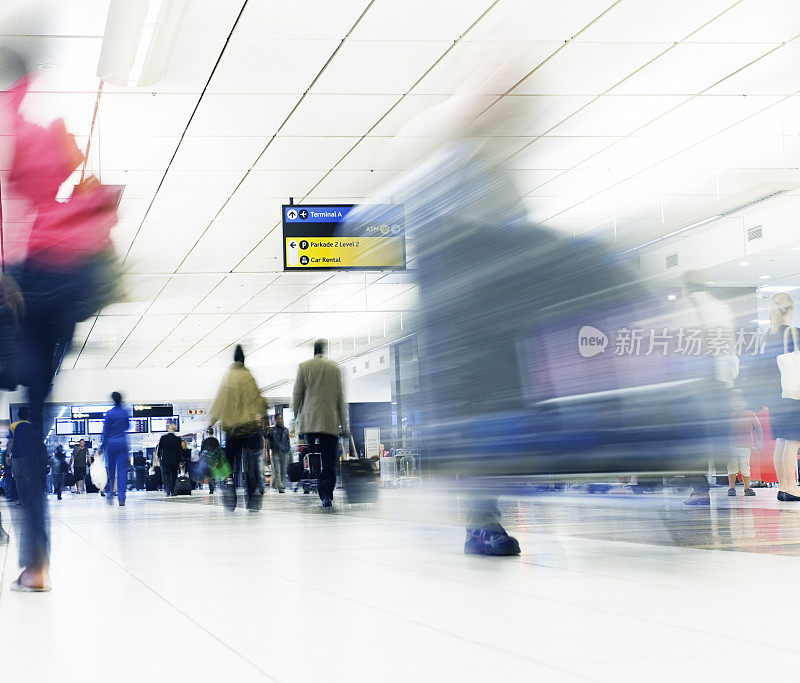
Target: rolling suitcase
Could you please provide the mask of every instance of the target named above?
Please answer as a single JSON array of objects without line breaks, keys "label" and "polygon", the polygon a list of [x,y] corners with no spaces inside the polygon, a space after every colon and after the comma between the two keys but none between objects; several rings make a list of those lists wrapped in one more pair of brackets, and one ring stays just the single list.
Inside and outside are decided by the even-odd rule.
[{"label": "rolling suitcase", "polygon": [[188,476],[182,475],[177,478],[175,488],[175,495],[181,496],[184,495],[191,495],[192,487],[191,481]]},{"label": "rolling suitcase", "polygon": [[162,485],[162,481],[160,471],[160,469],[156,469],[153,474],[148,474],[145,478],[145,491],[156,491],[161,489]]}]

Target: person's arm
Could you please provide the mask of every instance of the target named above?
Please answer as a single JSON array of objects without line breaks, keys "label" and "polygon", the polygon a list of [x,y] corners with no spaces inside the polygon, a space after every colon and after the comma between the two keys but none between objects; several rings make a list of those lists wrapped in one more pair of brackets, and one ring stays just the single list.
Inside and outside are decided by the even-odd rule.
[{"label": "person's arm", "polygon": [[341,434],[346,437],[349,437],[350,433],[349,420],[349,412],[347,403],[345,399],[341,372],[337,372],[338,390],[338,408]]},{"label": "person's arm", "polygon": [[302,367],[298,367],[293,392],[293,411],[296,418],[301,414],[305,396],[305,380]]},{"label": "person's arm", "polygon": [[98,455],[102,455],[105,450],[108,436],[108,418],[107,415],[104,419],[104,425],[102,435],[100,448],[98,450]]},{"label": "person's arm", "polygon": [[760,450],[763,446],[763,431],[758,418],[757,417],[753,419],[753,427],[755,428],[757,436],[757,443],[756,450]]}]

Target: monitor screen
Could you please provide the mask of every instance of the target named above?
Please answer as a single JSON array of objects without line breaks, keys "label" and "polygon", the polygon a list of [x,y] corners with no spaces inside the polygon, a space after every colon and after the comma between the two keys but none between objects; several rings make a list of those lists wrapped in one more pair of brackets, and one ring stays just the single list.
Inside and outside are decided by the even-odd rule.
[{"label": "monitor screen", "polygon": [[85,424],[84,420],[62,419],[56,419],[56,434],[60,436],[82,435],[85,434]]},{"label": "monitor screen", "polygon": [[170,417],[154,417],[150,418],[150,428],[152,432],[167,432],[170,424],[174,424],[176,428],[176,432],[180,430],[180,423],[179,416],[172,416]]},{"label": "monitor screen", "polygon": [[113,406],[111,405],[83,405],[81,406],[72,406],[71,411],[71,415],[73,419],[102,419],[105,415]]},{"label": "monitor screen", "polygon": [[98,435],[103,433],[104,423],[104,419],[89,419],[87,422],[87,433],[91,435]]},{"label": "monitor screen", "polygon": [[130,425],[127,431],[129,433],[145,433],[149,432],[149,424],[147,418],[132,418],[130,421]]}]

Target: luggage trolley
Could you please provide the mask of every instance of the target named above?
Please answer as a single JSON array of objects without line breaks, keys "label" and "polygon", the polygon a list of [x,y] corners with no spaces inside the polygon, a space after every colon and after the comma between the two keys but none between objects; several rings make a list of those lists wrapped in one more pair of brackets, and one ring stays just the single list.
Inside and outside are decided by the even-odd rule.
[{"label": "luggage trolley", "polygon": [[[297,448],[299,458],[299,462],[290,464],[289,478],[292,485],[292,490],[296,493],[301,486],[304,494],[310,494],[312,491],[317,493],[319,483],[318,478],[321,467],[321,454],[317,452],[311,452],[309,445],[305,443],[300,443]],[[293,477],[292,469],[297,473]]]}]

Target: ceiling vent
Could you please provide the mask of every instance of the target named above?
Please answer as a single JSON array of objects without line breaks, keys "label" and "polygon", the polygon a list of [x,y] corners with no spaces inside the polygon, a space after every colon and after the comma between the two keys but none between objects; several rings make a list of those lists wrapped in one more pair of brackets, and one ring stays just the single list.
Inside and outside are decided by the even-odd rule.
[{"label": "ceiling vent", "polygon": [[752,241],[761,238],[763,234],[763,229],[761,225],[759,225],[747,229],[747,241]]},{"label": "ceiling vent", "polygon": [[678,266],[678,253],[666,256],[666,268],[668,269],[673,268]]}]

